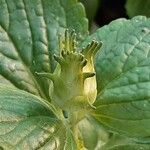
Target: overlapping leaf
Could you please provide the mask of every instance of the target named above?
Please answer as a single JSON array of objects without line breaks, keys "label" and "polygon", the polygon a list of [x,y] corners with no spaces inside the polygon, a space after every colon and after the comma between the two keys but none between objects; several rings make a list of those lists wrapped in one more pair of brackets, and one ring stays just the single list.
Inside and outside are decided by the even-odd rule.
[{"label": "overlapping leaf", "polygon": [[108,141],[109,137],[109,133],[108,133],[98,124],[93,120],[90,119],[92,118],[86,118],[81,121],[80,121],[78,125],[79,139],[82,139],[84,144],[84,147],[89,150],[93,150],[98,149]]},{"label": "overlapping leaf", "polygon": [[65,28],[76,29],[76,33],[80,33],[79,38],[81,41],[84,36],[88,34],[87,20],[86,20],[82,5],[75,0],[0,0],[0,76],[1,76],[19,88],[30,92],[36,95],[39,95],[44,98],[49,98],[48,93],[48,85],[47,80],[40,79],[35,75],[35,71],[42,72],[42,71],[49,72],[54,70],[53,52],[58,52],[58,43],[57,39],[59,34],[63,32]]},{"label": "overlapping leaf", "polygon": [[50,150],[60,149],[65,150],[63,149],[69,150],[67,149],[74,150],[75,148],[75,144],[70,131],[63,124],[60,120],[58,120],[54,114],[47,105],[43,102],[41,102],[41,99],[34,96],[25,92],[19,90],[15,90],[7,87],[0,87],[0,147],[6,150],[15,149],[13,150],[20,149],[24,149],[28,150],[37,149],[47,150],[46,149]]},{"label": "overlapping leaf", "polygon": [[150,135],[150,71],[150,20],[145,17],[138,16],[132,19],[133,20],[120,19],[111,23],[107,26],[105,26],[99,30],[93,35],[89,39],[103,40],[103,48],[98,52],[95,63],[96,73],[97,73],[98,93],[97,100],[95,104],[97,108],[93,115],[98,121],[110,130],[133,137],[142,137]]}]

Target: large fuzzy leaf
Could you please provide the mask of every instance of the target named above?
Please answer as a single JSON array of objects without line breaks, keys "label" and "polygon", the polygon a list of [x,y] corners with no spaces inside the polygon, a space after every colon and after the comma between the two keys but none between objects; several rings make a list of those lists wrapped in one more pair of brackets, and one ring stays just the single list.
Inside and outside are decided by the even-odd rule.
[{"label": "large fuzzy leaf", "polygon": [[105,26],[99,30],[93,35],[89,38],[92,39],[94,38],[98,40],[102,40],[103,44],[103,48],[99,51],[97,55],[95,64],[97,76],[98,89],[98,93],[97,100],[95,104],[97,108],[93,115],[98,121],[110,130],[133,137],[142,137],[150,135],[150,71],[150,20],[145,17],[138,16],[131,20],[121,19],[114,21],[107,26]]},{"label": "large fuzzy leaf", "polygon": [[[49,98],[48,93],[48,84],[46,79],[40,79],[35,75],[35,71],[40,72],[50,72],[54,70],[54,65],[53,54],[54,52],[58,53],[58,34],[62,33],[66,28],[75,29],[77,33],[80,33],[79,38],[81,41],[88,33],[88,27],[84,12],[82,5],[75,0],[0,0],[0,74],[4,79],[9,81],[14,85],[19,88],[30,92],[36,95],[39,95],[44,98]],[[0,82],[4,82],[2,77],[0,77]]]},{"label": "large fuzzy leaf", "polygon": [[22,149],[31,150],[35,149],[50,150],[60,149],[65,150],[63,149],[70,150],[74,150],[76,146],[72,137],[72,134],[69,129],[66,128],[61,121],[57,119],[53,112],[50,109],[47,104],[43,102],[40,98],[19,90],[10,89],[9,87],[0,87],[0,147],[6,150],[11,150]]}]

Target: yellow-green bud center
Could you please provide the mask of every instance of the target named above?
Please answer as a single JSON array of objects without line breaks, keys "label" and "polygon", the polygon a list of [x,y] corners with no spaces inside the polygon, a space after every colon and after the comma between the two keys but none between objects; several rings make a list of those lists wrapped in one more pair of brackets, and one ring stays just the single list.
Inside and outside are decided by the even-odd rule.
[{"label": "yellow-green bud center", "polygon": [[59,43],[60,55],[58,56],[54,55],[54,59],[58,62],[58,66],[61,70],[56,74],[57,73],[50,74],[52,73],[37,73],[52,80],[53,84],[52,88],[50,91],[50,95],[53,103],[65,111],[70,111],[79,110],[87,107],[88,106],[92,105],[96,98],[97,93],[96,80],[95,71],[94,69],[93,58],[97,50],[100,49],[101,43],[95,42],[97,41],[92,41],[89,45],[80,52],[77,50],[76,45],[76,35],[74,31],[70,32],[67,29],[65,32],[65,36],[63,37],[59,36]]}]

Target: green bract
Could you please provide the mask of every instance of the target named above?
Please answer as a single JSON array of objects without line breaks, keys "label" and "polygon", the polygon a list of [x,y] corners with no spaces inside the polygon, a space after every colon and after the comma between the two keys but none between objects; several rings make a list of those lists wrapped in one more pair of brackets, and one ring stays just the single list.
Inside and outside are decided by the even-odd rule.
[{"label": "green bract", "polygon": [[88,26],[84,11],[83,6],[75,0],[0,0],[0,149],[11,150],[32,150],[36,149],[47,150],[96,150],[139,149],[148,150],[150,141],[150,76],[150,19],[143,16],[134,17],[130,20],[120,19],[112,22],[108,25],[101,28],[88,37]]},{"label": "green bract", "polygon": [[55,72],[55,70],[53,74],[49,73],[36,73],[39,75],[45,77],[49,79],[53,82],[50,86],[50,94],[52,102],[63,110],[67,110],[71,111],[81,109],[82,107],[85,108],[89,105],[89,106],[92,105],[96,98],[97,94],[96,81],[95,74],[94,69],[93,58],[96,53],[96,52],[100,47],[101,45],[94,41],[81,51],[83,53],[77,52],[76,43],[76,35],[73,30],[70,34],[68,30],[67,29],[65,33],[65,38],[61,37],[59,39],[60,56],[58,56],[54,55],[54,59],[59,63],[56,69],[56,71],[60,68],[61,72]]}]

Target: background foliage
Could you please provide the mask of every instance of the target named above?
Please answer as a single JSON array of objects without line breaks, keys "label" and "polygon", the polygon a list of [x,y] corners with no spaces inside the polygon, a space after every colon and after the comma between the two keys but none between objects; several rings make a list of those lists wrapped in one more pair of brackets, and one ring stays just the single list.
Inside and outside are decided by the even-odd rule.
[{"label": "background foliage", "polygon": [[143,15],[149,17],[150,17],[150,1],[148,0],[114,0],[80,0],[84,5],[86,9],[86,13],[88,18],[90,22],[90,26],[91,32],[95,31],[98,28],[118,18],[131,18],[137,15]]}]

